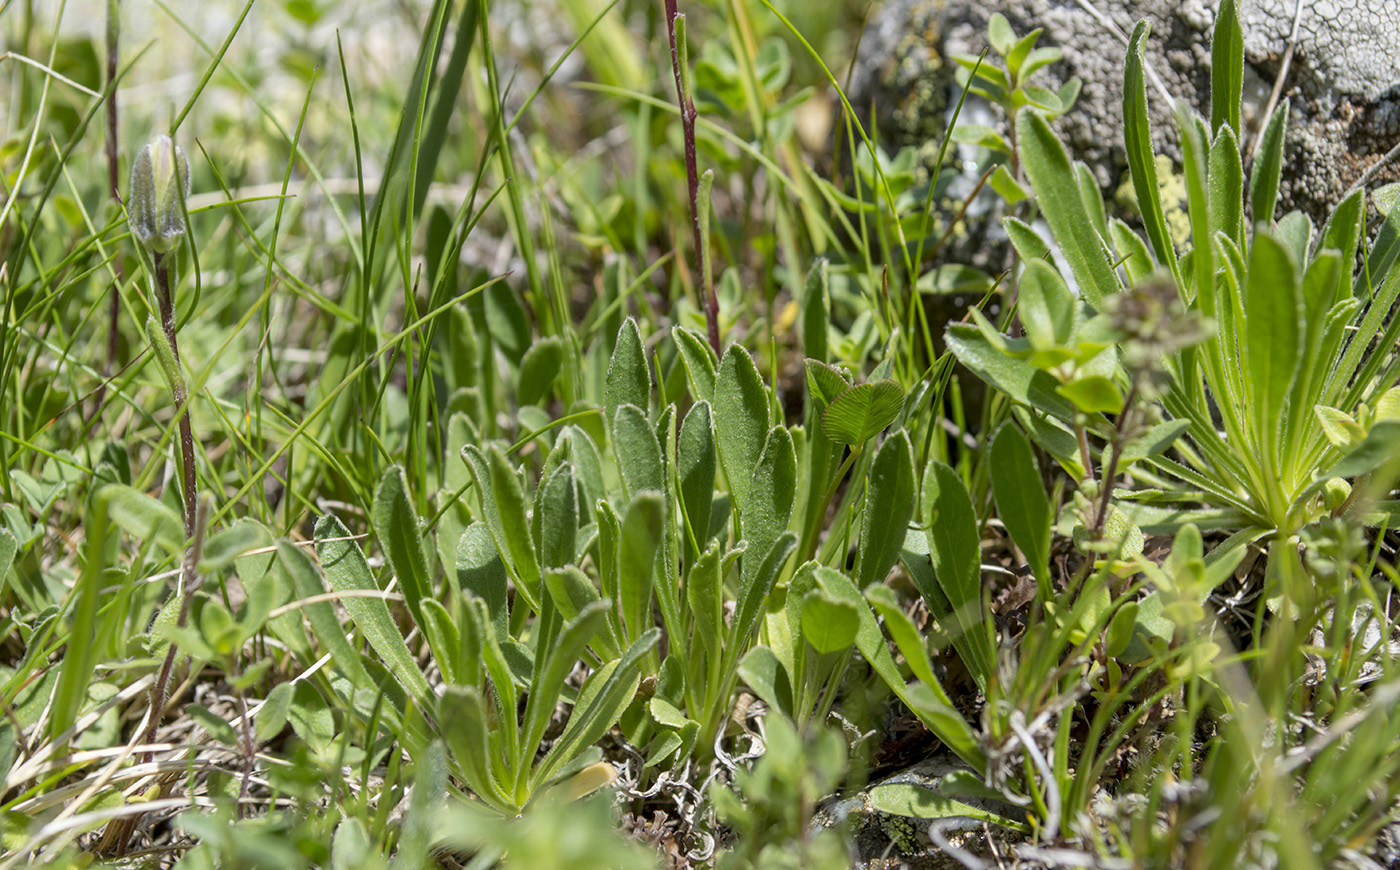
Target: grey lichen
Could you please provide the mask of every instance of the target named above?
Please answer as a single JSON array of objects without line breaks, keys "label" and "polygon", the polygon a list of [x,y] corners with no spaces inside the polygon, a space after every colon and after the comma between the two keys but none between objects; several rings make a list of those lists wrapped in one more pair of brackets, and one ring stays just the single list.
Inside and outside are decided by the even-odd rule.
[{"label": "grey lichen", "polygon": [[[1124,44],[1120,39],[1143,17],[1152,23],[1146,58],[1173,97],[1196,107],[1209,106],[1210,42],[1218,0],[941,0],[890,0],[875,14],[852,79],[858,106],[873,102],[887,142],[924,147],[940,134],[948,100],[923,95],[920,89],[936,83],[940,72],[948,82],[946,58],[958,53],[976,54],[985,46],[987,20],[1000,11],[1019,34],[1043,26],[1041,44],[1061,47],[1065,62],[1049,67],[1045,84],[1052,88],[1073,75],[1084,81],[1077,107],[1056,123],[1057,131],[1108,191],[1117,187],[1125,174],[1121,111]],[[1385,0],[1239,0],[1246,50],[1244,136],[1248,143],[1259,128],[1291,37],[1294,48],[1280,96],[1292,104],[1286,144],[1289,167],[1279,196],[1282,209],[1301,208],[1320,222],[1351,185],[1400,140],[1400,2]],[[1172,108],[1154,92],[1148,95],[1155,146],[1173,159],[1179,158]],[[1373,183],[1400,180],[1400,167],[1392,166],[1373,179]],[[935,115],[922,120],[914,115],[924,105]],[[925,78],[919,72],[924,61],[931,65]]]}]

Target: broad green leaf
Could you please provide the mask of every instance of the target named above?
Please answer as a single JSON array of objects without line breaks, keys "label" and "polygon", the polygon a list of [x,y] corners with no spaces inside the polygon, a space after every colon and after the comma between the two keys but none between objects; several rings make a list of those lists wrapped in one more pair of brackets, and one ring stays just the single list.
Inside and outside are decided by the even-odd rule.
[{"label": "broad green leaf", "polygon": [[1319,477],[1323,480],[1330,478],[1352,478],[1375,470],[1395,457],[1400,451],[1400,420],[1381,420],[1374,424],[1363,440]]},{"label": "broad green leaf", "polygon": [[689,551],[692,559],[696,552],[706,549],[709,528],[717,459],[709,403],[703,400],[696,403],[687,414],[680,427],[677,466],[679,491],[686,534],[685,541],[694,548]]},{"label": "broad green leaf", "polygon": [[794,710],[793,689],[790,676],[774,651],[767,646],[757,645],[747,651],[739,663],[737,670],[738,675],[757,697],[775,711],[789,717],[795,717],[798,712]]},{"label": "broad green leaf", "polygon": [[406,602],[416,622],[421,625],[424,620],[421,603],[432,596],[427,560],[424,553],[418,518],[408,498],[406,481],[402,466],[394,465],[386,470],[375,492],[372,515],[374,529],[393,572],[403,590]]},{"label": "broad green leaf", "polygon": [[[223,570],[244,554],[252,550],[271,546],[273,536],[264,525],[250,518],[241,518],[227,528],[211,535],[206,539],[199,565],[199,572],[207,574]],[[4,568],[3,545],[0,542],[0,569]]]},{"label": "broad green leaf", "polygon": [[533,405],[548,398],[566,358],[564,342],[557,336],[548,336],[534,342],[526,352],[521,363],[517,401],[519,405]]},{"label": "broad green leaf", "polygon": [[484,602],[498,637],[508,637],[507,572],[488,528],[480,521],[467,527],[461,537],[456,551],[455,568],[460,589],[479,598]]},{"label": "broad green leaf", "polygon": [[723,618],[724,597],[719,555],[719,542],[714,540],[692,565],[684,578],[684,595],[694,623],[694,631],[708,655],[717,656],[721,648],[721,633],[724,625]]},{"label": "broad green leaf", "polygon": [[1211,133],[1217,136],[1223,125],[1228,125],[1237,136],[1242,129],[1240,120],[1244,61],[1243,37],[1238,17],[1235,0],[1221,0],[1212,40],[1211,79]]},{"label": "broad green leaf", "polygon": [[1239,243],[1244,239],[1243,218],[1244,179],[1238,140],[1233,127],[1225,127],[1218,133],[1210,150],[1207,179],[1208,183],[1210,237],[1214,238],[1216,232],[1222,232]]},{"label": "broad green leaf", "polygon": [[614,422],[619,406],[629,403],[644,411],[648,410],[651,391],[650,375],[640,334],[635,320],[629,317],[619,331],[604,383],[604,412],[608,423]]},{"label": "broad green leaf", "polygon": [[1075,173],[1081,197],[1088,212],[1094,228],[1101,238],[1106,241],[1108,237],[1107,214],[1102,192],[1093,171],[1083,162],[1077,160],[1074,164]]},{"label": "broad green leaf", "polygon": [[1143,47],[1150,29],[1149,23],[1145,20],[1138,23],[1129,42],[1125,72],[1123,114],[1125,120],[1124,141],[1131,176],[1144,224],[1159,263],[1169,268],[1180,284],[1176,254],[1167,227],[1161,199],[1147,106],[1146,83],[1143,56]]},{"label": "broad green leaf", "polygon": [[823,416],[822,428],[827,437],[836,443],[860,446],[890,425],[898,416],[903,406],[904,390],[896,381],[885,379],[854,386],[841,393],[827,408]]},{"label": "broad green leaf", "polygon": [[14,536],[8,529],[0,528],[0,591],[3,591],[6,581],[6,577],[11,566],[18,549],[18,545]]},{"label": "broad green leaf", "polygon": [[1004,57],[1009,55],[1015,46],[1017,41],[1016,35],[1005,16],[997,11],[991,15],[988,25],[989,41],[996,52]]},{"label": "broad green leaf", "polygon": [[98,491],[96,498],[104,502],[109,517],[114,524],[137,539],[154,543],[168,553],[177,554],[183,551],[185,540],[183,521],[176,511],[164,503],[131,487],[120,484],[106,484]]},{"label": "broad green leaf", "polygon": [[664,508],[661,493],[653,490],[646,490],[636,494],[629,503],[622,522],[619,546],[619,604],[629,640],[641,636],[642,632],[653,624],[652,611],[652,596],[657,552],[663,531]]},{"label": "broad green leaf", "polygon": [[618,720],[634,700],[641,677],[639,666],[641,659],[655,647],[661,636],[660,628],[651,627],[634,641],[620,659],[599,669],[584,685],[563,732],[532,778],[532,785],[536,788],[556,776],[585,748],[599,740]]},{"label": "broad green leaf", "polygon": [[[331,604],[325,600],[302,605],[300,609],[321,646],[330,656],[335,668],[355,686],[368,687],[374,684],[362,664],[359,653],[354,650],[346,639],[345,632]],[[276,545],[279,563],[288,576],[297,598],[303,600],[322,595],[326,590],[313,562],[305,550],[286,540],[279,540]],[[398,698],[401,710],[403,697],[400,691]]]},{"label": "broad green leaf", "polygon": [[1314,228],[1310,217],[1304,212],[1295,210],[1286,214],[1277,223],[1274,233],[1275,237],[1290,253],[1295,263],[1305,264],[1308,259]]},{"label": "broad green leaf", "polygon": [[919,683],[907,686],[889,650],[888,643],[874,615],[865,603],[860,591],[845,573],[819,565],[813,573],[821,587],[838,599],[849,602],[857,607],[859,625],[856,635],[856,645],[872,668],[898,697],[907,704],[926,726],[956,754],[978,770],[985,769],[986,758],[971,727],[956,709],[946,693],[936,681],[931,684]]},{"label": "broad green leaf", "polygon": [[[526,502],[519,476],[500,449],[493,445],[486,458],[489,466],[490,488],[503,539],[496,539],[497,550],[509,556],[509,564],[520,582],[528,600],[538,601],[538,590],[540,579],[537,557],[533,547],[529,524],[526,514]],[[486,513],[492,513],[492,507],[486,506]]]},{"label": "broad green leaf", "polygon": [[448,767],[447,752],[441,740],[434,740],[426,748],[415,755],[413,785],[399,833],[397,847],[389,870],[423,870],[429,866],[430,853],[435,845],[440,809],[448,788]]},{"label": "broad green leaf", "polygon": [[970,818],[1023,832],[1029,830],[1025,824],[944,796],[931,789],[912,782],[884,782],[871,787],[868,793],[871,807],[877,811],[894,815],[921,819]]},{"label": "broad green leaf", "polygon": [[1111,261],[1081,195],[1075,170],[1062,144],[1051,129],[1044,116],[1030,106],[1017,112],[1016,121],[1026,173],[1034,188],[1038,204],[1073,273],[1081,295],[1096,309],[1101,309],[1104,299],[1121,289]]},{"label": "broad green leaf", "polygon": [[1249,260],[1248,278],[1244,293],[1245,319],[1244,347],[1255,400],[1255,413],[1261,445],[1272,450],[1277,443],[1277,435],[1284,409],[1284,401],[1295,378],[1301,358],[1302,316],[1300,293],[1293,263],[1285,248],[1268,233],[1255,234]]},{"label": "broad green leaf", "polygon": [[536,509],[540,533],[538,542],[541,567],[559,567],[573,562],[576,557],[576,540],[579,524],[576,484],[571,463],[564,463],[552,471],[540,485],[538,503]]},{"label": "broad green leaf", "polygon": [[256,728],[255,737],[260,743],[270,740],[283,730],[286,724],[293,697],[293,684],[282,681],[269,690],[255,717]]},{"label": "broad green leaf", "polygon": [[1052,517],[1049,502],[1030,443],[1018,427],[1009,422],[1002,426],[992,442],[988,464],[998,514],[1015,544],[1026,557],[1033,574],[1039,582],[1043,593],[1048,594],[1051,588],[1049,571]]},{"label": "broad green leaf", "polygon": [[[756,631],[766,603],[786,562],[796,548],[796,536],[791,532],[784,532],[777,540],[764,558],[756,571],[745,573],[744,585],[739,594],[734,617],[731,623],[725,648],[728,655],[744,648]],[[752,552],[751,546],[745,556]]]},{"label": "broad green leaf", "polygon": [[422,607],[424,618],[419,627],[427,641],[434,660],[438,665],[446,683],[465,683],[465,662],[462,657],[462,647],[461,636],[457,621],[437,599],[429,598],[424,601]]},{"label": "broad green leaf", "polygon": [[476,686],[447,686],[437,704],[439,721],[453,723],[453,727],[444,729],[443,735],[457,763],[457,767],[474,793],[498,809],[514,809],[514,803],[494,774],[489,761],[496,753],[490,737],[494,716],[487,712],[487,703]]},{"label": "broad green leaf", "polygon": [[1027,224],[1014,217],[1003,218],[1003,225],[1018,255],[1026,262],[1036,259],[1044,259],[1050,257],[1050,247],[1040,235],[1031,227]]},{"label": "broad green leaf", "polygon": [[539,653],[544,659],[534,670],[523,721],[521,751],[530,753],[528,758],[519,759],[518,781],[524,782],[528,766],[547,730],[568,677],[582,657],[589,643],[605,623],[606,601],[587,605],[579,615],[565,624],[548,650]]},{"label": "broad green leaf", "polygon": [[1050,263],[1043,260],[1031,260],[1026,262],[1019,289],[1017,309],[1032,347],[1045,349],[1064,345],[1069,341],[1074,327],[1077,302],[1063,279]]},{"label": "broad green leaf", "polygon": [[1186,189],[1188,210],[1193,244],[1190,253],[1193,276],[1193,286],[1197,301],[1203,313],[1210,317],[1216,316],[1214,269],[1214,254],[1210,231],[1209,189],[1207,179],[1209,164],[1209,138],[1203,121],[1183,103],[1176,103],[1175,112],[1181,137],[1183,168],[1182,174]]},{"label": "broad green leaf", "polygon": [[1049,374],[1023,361],[1013,358],[991,345],[975,326],[964,324],[950,325],[945,335],[947,345],[959,362],[1011,398],[1034,409],[1067,421],[1073,419],[1074,409],[1070,402],[1057,392],[1058,382]]},{"label": "broad green leaf", "polygon": [[1290,100],[1281,100],[1257,142],[1249,187],[1253,221],[1272,225],[1282,171],[1284,139],[1288,119]]},{"label": "broad green leaf", "polygon": [[916,482],[908,436],[902,429],[885,440],[876,454],[869,473],[867,494],[863,513],[855,579],[861,588],[883,580],[897,559],[917,500]]},{"label": "broad green leaf", "polygon": [[691,386],[692,394],[697,401],[702,400],[708,401],[713,397],[717,363],[714,352],[705,339],[693,331],[682,327],[673,327],[672,334],[684,364]]},{"label": "broad green leaf", "polygon": [[828,332],[830,324],[830,281],[828,260],[820,257],[809,270],[804,287],[801,304],[802,344],[804,357],[822,362],[828,359]]},{"label": "broad green leaf", "polygon": [[821,588],[814,588],[803,597],[801,630],[804,637],[818,653],[827,654],[847,650],[854,642],[859,625],[858,609],[849,602],[837,599]]},{"label": "broad green leaf", "polygon": [[619,468],[629,497],[645,490],[660,491],[664,490],[661,450],[655,433],[639,408],[630,404],[623,404],[617,411],[613,421],[614,441],[613,447],[618,459]]},{"label": "broad green leaf", "polygon": [[1021,73],[1022,65],[1034,49],[1036,43],[1043,32],[1043,28],[1036,28],[1014,43],[1010,51],[1005,53],[1006,64],[1014,85],[1024,82],[1025,78]]},{"label": "broad green leaf", "polygon": [[988,183],[991,188],[1006,201],[1007,205],[1014,205],[1032,197],[1031,194],[1010,174],[1005,165],[1000,165],[993,173]]},{"label": "broad green leaf", "polygon": [[936,650],[946,646],[946,638],[937,626],[929,626],[933,630],[926,634],[916,627],[893,590],[882,583],[866,586],[864,594],[866,600],[881,618],[888,633],[916,679],[930,685],[941,685],[933,670],[928,651],[931,645]]},{"label": "broad green leaf", "polygon": [[[1318,251],[1333,250],[1340,253],[1340,263],[1354,264],[1360,238],[1365,204],[1364,192],[1358,189],[1336,206],[1323,229],[1318,244]],[[1352,296],[1352,270],[1349,266],[1340,270],[1340,281],[1332,304]]]},{"label": "broad green leaf", "polygon": [[947,601],[956,630],[949,630],[959,651],[970,658],[965,663],[984,692],[994,672],[995,664],[982,613],[979,524],[969,495],[956,471],[942,462],[932,461],[927,467],[922,486],[923,516],[931,561],[936,579]]},{"label": "broad green leaf", "polygon": [[1116,414],[1122,412],[1124,399],[1117,385],[1112,379],[1101,376],[1092,375],[1077,378],[1059,386],[1057,391],[1072,402],[1081,412],[1092,415],[1097,413]]},{"label": "broad green leaf", "polygon": [[751,581],[760,565],[752,558],[761,554],[766,557],[774,544],[788,527],[796,494],[797,479],[795,451],[791,436],[784,426],[775,426],[769,433],[750,482],[748,503],[740,516],[744,538],[749,543],[748,556],[744,561],[745,581]]},{"label": "broad green leaf", "polygon": [[724,470],[734,504],[742,518],[746,505],[749,487],[769,430],[769,398],[752,358],[746,350],[733,344],[726,352],[717,372],[712,410],[721,466]]},{"label": "broad green leaf", "polygon": [[[351,595],[341,598],[340,603],[395,678],[421,706],[432,699],[432,691],[412,655],[384,598]],[[315,527],[316,553],[332,591],[376,592],[380,590],[359,547],[343,524],[333,516],[327,515],[318,520]]]}]

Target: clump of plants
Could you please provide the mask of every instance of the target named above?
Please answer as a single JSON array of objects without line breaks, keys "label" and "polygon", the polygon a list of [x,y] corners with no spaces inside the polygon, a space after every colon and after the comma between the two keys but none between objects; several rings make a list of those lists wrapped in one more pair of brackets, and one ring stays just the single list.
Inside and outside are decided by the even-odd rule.
[{"label": "clump of plants", "polygon": [[[1365,193],[1346,196],[1324,228],[1276,211],[1284,114],[1271,118],[1249,170],[1239,145],[1243,40],[1233,2],[1222,3],[1214,39],[1211,119],[1178,107],[1190,236],[1168,234],[1150,140],[1139,24],[1125,62],[1125,139],[1141,221],[1118,220],[1050,126],[1078,97],[1034,84],[1058,52],[992,18],[989,57],[963,59],[962,93],[1000,106],[1008,124],[953,132],[995,155],[983,178],[1006,202],[1012,269],[976,288],[1007,303],[995,322],[979,305],[953,324],[931,321],[919,295],[954,275],[934,260],[960,215],[930,212],[905,158],[888,159],[846,111],[855,193],[817,174],[793,129],[805,101],[838,80],[811,40],[775,6],[737,1],[695,24],[672,2],[649,41],[615,21],[625,10],[564,1],[595,85],[556,95],[552,67],[504,40],[478,0],[436,0],[403,81],[361,81],[354,41],[324,51],[341,79],[331,98],[306,62],[322,7],[288,3],[298,31],[281,69],[307,78],[304,104],[268,103],[229,33],[201,81],[234,82],[274,132],[232,158],[229,117],[202,115],[197,92],[169,130],[132,153],[125,211],[108,208],[110,165],[87,171],[85,133],[122,75],[51,34],[51,62],[15,66],[16,112],[32,112],[29,144],[0,147],[8,198],[0,209],[0,418],[0,843],[0,866],[381,867],[835,867],[948,857],[969,866],[1334,867],[1370,850],[1400,796],[1390,524],[1396,467],[1400,210],[1368,230]],[[532,108],[568,98],[620,120],[601,148],[566,150],[591,117]],[[103,374],[109,335],[86,325],[118,299],[114,364]],[[631,50],[670,74],[649,85],[625,62]],[[988,388],[979,408],[962,399],[976,377]],[[521,104],[509,83],[533,69]]]}]

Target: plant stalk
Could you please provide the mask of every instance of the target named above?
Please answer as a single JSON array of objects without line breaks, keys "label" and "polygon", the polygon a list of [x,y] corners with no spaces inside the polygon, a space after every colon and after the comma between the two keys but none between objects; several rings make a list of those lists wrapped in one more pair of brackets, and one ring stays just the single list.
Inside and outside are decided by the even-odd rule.
[{"label": "plant stalk", "polygon": [[699,205],[699,181],[697,163],[695,124],[697,113],[692,99],[685,85],[677,38],[677,21],[684,18],[678,11],[677,0],[665,0],[666,25],[682,123],[693,241],[697,270],[700,275],[710,343],[717,357],[723,355],[720,342],[718,303],[704,255]]}]

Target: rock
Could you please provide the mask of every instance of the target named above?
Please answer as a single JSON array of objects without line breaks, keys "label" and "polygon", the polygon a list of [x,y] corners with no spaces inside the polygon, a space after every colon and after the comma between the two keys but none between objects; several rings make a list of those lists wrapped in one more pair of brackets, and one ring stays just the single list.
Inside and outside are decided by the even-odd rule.
[{"label": "rock", "polygon": [[[1144,54],[1172,96],[1208,112],[1210,81],[1210,44],[1217,4],[1214,0],[1114,0],[1094,4],[1098,17],[1074,0],[891,0],[876,13],[869,27],[852,81],[857,106],[876,102],[878,120],[888,140],[934,149],[948,102],[922,93],[941,75],[947,81],[950,55],[979,53],[985,45],[987,18],[1000,10],[1019,34],[1043,26],[1041,44],[1062,47],[1066,59],[1044,71],[1043,85],[1054,88],[1071,75],[1084,81],[1078,104],[1055,125],[1078,159],[1086,161],[1106,191],[1117,189],[1125,172],[1121,111],[1125,35],[1144,17],[1153,28]],[[1281,96],[1290,103],[1285,176],[1279,199],[1283,209],[1300,208],[1320,222],[1348,189],[1400,140],[1400,4],[1392,0],[1302,0],[1239,0],[1246,55],[1244,123],[1247,143],[1257,134],[1293,30],[1295,9],[1301,8],[1294,49]],[[1157,149],[1179,158],[1171,109],[1155,89],[1149,88],[1151,120]],[[1399,161],[1376,173],[1369,184],[1400,180]],[[925,106],[936,115],[912,117]]]}]

